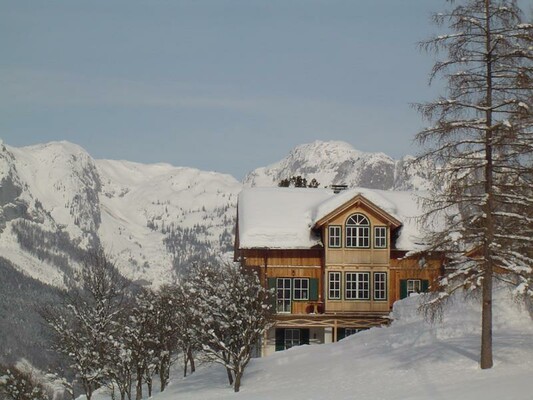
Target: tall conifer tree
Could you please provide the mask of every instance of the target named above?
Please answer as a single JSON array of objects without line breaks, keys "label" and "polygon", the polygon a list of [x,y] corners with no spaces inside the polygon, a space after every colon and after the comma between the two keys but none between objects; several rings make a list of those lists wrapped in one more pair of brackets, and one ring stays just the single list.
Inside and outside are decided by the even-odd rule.
[{"label": "tall conifer tree", "polygon": [[[481,369],[490,368],[492,364],[492,295],[493,279],[499,279],[514,284],[516,293],[529,299],[533,294],[532,270],[533,260],[533,176],[532,169],[533,147],[533,103],[533,25],[522,22],[522,14],[515,0],[448,0],[451,10],[434,15],[434,21],[440,27],[448,27],[450,32],[421,43],[422,48],[445,57],[434,65],[430,78],[443,77],[447,84],[446,94],[435,101],[417,106],[419,111],[432,125],[416,135],[416,140],[424,146],[424,153],[417,158],[420,162],[430,160],[436,163],[435,184],[429,196],[423,200],[427,210],[425,220],[431,232],[428,236],[432,250],[445,251],[449,257],[448,273],[440,282],[440,291],[424,306],[433,316],[455,290],[481,291],[482,302]],[[444,217],[444,228],[432,227],[431,222]]]}]

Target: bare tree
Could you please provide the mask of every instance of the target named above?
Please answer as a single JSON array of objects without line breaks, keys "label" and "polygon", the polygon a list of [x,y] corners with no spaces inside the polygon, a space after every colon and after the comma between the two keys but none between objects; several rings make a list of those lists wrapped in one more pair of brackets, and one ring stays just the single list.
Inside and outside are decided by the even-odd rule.
[{"label": "bare tree", "polygon": [[[449,274],[440,281],[440,291],[424,306],[433,316],[453,292],[464,288],[482,293],[481,368],[492,368],[492,290],[494,278],[512,283],[516,288],[516,293],[528,297],[533,295],[532,273],[533,257],[530,249],[533,243],[533,185],[532,166],[533,144],[532,120],[533,60],[533,25],[521,22],[521,12],[515,0],[475,0],[448,1],[453,9],[434,15],[434,21],[439,26],[447,25],[451,31],[422,43],[422,48],[446,55],[434,65],[431,77],[443,76],[447,83],[447,94],[436,101],[418,106],[419,110],[433,125],[417,134],[416,140],[425,147],[424,153],[418,158],[418,162],[433,161],[437,166],[434,189],[424,201],[428,211],[424,218],[432,234],[428,236],[431,250],[445,251],[450,258]],[[439,217],[445,221],[444,227],[433,224]]]}]

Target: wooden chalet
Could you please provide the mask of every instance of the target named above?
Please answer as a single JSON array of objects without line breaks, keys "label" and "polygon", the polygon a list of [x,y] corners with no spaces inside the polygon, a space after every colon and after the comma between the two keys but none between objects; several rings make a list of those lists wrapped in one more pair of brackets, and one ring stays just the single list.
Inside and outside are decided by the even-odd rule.
[{"label": "wooden chalet", "polygon": [[[261,355],[303,344],[336,342],[346,336],[371,327],[387,324],[393,303],[414,293],[425,291],[440,274],[443,262],[441,256],[423,254],[423,244],[414,218],[419,212],[413,193],[357,189],[340,190],[281,188],[249,188],[239,195],[235,250],[235,259],[246,267],[256,271],[264,285],[275,289],[276,324],[262,339]],[[408,257],[408,251],[420,255]]]}]

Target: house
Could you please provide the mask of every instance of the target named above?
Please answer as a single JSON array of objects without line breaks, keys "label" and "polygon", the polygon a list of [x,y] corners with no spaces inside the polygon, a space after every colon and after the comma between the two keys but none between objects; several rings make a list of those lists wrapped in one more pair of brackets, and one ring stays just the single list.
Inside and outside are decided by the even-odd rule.
[{"label": "house", "polygon": [[[360,188],[343,190],[336,194],[332,189],[288,188],[248,188],[239,194],[235,250],[235,259],[245,267],[256,271],[264,285],[275,289],[275,323],[262,340],[261,352],[264,356],[299,344],[336,342],[346,336],[371,327],[387,324],[392,305],[396,300],[427,289],[441,273],[444,258],[439,254],[424,254],[423,236],[414,217],[421,215],[414,193],[373,190]],[[417,254],[409,257],[409,252]]]}]

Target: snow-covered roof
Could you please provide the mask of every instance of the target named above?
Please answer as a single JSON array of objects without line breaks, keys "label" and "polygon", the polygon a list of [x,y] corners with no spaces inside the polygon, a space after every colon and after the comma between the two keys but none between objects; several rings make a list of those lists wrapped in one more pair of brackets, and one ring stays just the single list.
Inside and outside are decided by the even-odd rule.
[{"label": "snow-covered roof", "polygon": [[417,201],[417,193],[402,191],[389,191],[360,188],[347,189],[335,195],[331,189],[271,188],[247,188],[240,193],[238,203],[238,217],[239,245],[240,249],[253,248],[288,249],[304,249],[323,245],[320,236],[312,229],[318,221],[356,197],[360,195],[402,223],[395,248],[401,250],[419,250],[423,248],[421,243],[423,236],[416,217],[421,215],[422,211]]}]

